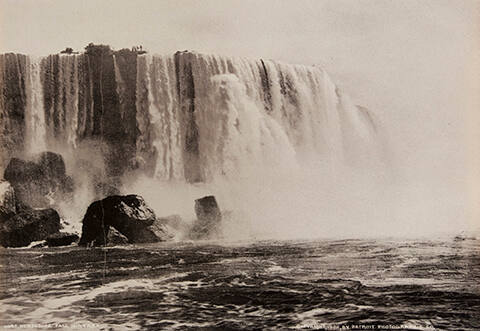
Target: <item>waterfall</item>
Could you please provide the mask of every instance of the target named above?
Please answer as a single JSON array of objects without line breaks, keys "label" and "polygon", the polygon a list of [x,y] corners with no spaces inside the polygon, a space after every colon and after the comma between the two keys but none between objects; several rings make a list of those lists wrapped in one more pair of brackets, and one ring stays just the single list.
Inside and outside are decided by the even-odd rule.
[{"label": "waterfall", "polygon": [[42,60],[42,73],[44,84],[44,90],[43,100],[45,112],[48,140],[54,145],[65,145],[74,150],[77,146],[78,141],[79,119],[79,55],[52,55]]},{"label": "waterfall", "polygon": [[68,144],[73,148],[77,147],[78,112],[78,59],[77,55],[64,55],[60,57],[61,66],[64,77],[61,79],[64,98],[64,105],[65,134]]},{"label": "waterfall", "polygon": [[155,169],[155,177],[166,180],[171,179],[179,180],[183,178],[183,165],[182,152],[183,146],[181,142],[180,131],[181,122],[179,116],[178,101],[176,93],[176,82],[174,62],[173,57],[166,56],[156,57],[147,56],[147,67],[146,77],[148,88],[148,94],[149,116],[153,132],[153,145],[156,149],[157,157]]},{"label": "waterfall", "polygon": [[40,59],[29,57],[27,61],[26,94],[25,125],[25,131],[26,149],[28,153],[32,154],[44,151],[46,150],[46,129],[43,96],[43,89],[40,77]]},{"label": "waterfall", "polygon": [[322,156],[325,162],[330,162],[334,165],[344,160],[345,134],[342,121],[348,121],[352,106],[347,105],[348,109],[344,109],[337,89],[328,76],[321,68],[298,65],[290,65],[267,60],[255,61],[221,56],[190,53],[177,53],[179,59],[181,85],[186,86],[190,83],[193,87],[192,108],[194,128],[198,133],[198,147],[199,163],[203,179],[210,180],[219,175],[235,176],[256,166],[279,166],[292,167],[298,159],[313,154]]},{"label": "waterfall", "polygon": [[[84,141],[100,143],[106,147],[94,152],[104,158],[108,175],[117,177],[128,171],[135,170],[165,181],[208,182],[220,178],[240,178],[254,174],[257,169],[295,169],[306,159],[314,157],[333,167],[344,162],[352,162],[369,154],[375,147],[377,124],[369,111],[356,105],[336,87],[324,70],[315,66],[292,65],[269,60],[254,60],[189,52],[178,52],[173,55],[142,55],[126,50],[113,52],[106,47],[80,55],[51,55],[42,59],[8,55],[1,56],[0,77],[6,84],[1,102],[3,121],[1,135],[9,141],[19,141],[18,135],[24,135],[26,150],[33,153],[54,146],[73,153]],[[15,114],[24,108],[25,134]],[[7,144],[7,155],[15,154],[14,144]],[[17,134],[11,129],[18,125]]]}]

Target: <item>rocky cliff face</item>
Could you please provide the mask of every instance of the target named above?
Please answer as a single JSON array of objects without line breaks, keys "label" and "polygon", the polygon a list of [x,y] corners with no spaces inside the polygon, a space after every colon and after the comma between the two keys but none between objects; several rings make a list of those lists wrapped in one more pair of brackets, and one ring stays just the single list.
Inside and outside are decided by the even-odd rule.
[{"label": "rocky cliff face", "polygon": [[48,208],[54,206],[60,202],[70,200],[74,190],[74,183],[71,177],[66,175],[66,169],[64,161],[60,154],[49,152],[43,152],[35,156],[35,161],[28,161],[16,158],[11,159],[6,168],[3,177],[14,187],[16,198],[23,203],[34,208]]}]

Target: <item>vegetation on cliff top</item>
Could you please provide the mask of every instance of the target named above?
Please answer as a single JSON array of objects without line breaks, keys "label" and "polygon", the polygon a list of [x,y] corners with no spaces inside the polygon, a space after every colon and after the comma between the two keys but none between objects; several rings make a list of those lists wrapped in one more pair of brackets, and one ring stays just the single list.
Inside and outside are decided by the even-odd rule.
[{"label": "vegetation on cliff top", "polygon": [[[142,55],[148,52],[144,50],[142,46],[134,46],[130,49],[126,48],[120,49],[122,50],[114,51],[109,45],[89,43],[85,48],[85,53],[89,55],[108,55],[115,54],[124,55],[133,54]],[[67,55],[75,54],[79,54],[79,52],[70,47],[66,47],[64,50],[60,51],[60,54],[69,54]]]}]

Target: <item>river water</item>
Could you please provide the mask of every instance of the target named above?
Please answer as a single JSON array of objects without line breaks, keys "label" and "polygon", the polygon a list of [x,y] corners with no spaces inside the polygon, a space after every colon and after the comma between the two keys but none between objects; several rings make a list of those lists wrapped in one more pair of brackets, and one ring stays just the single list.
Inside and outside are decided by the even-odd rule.
[{"label": "river water", "polygon": [[182,329],[228,330],[233,329],[389,329],[440,330],[480,330],[480,241],[475,239],[457,239],[435,240],[362,240],[274,241],[227,243],[218,242],[192,243],[172,243],[88,249],[76,247],[54,248],[1,249],[0,328],[41,328],[86,328],[107,330]]}]

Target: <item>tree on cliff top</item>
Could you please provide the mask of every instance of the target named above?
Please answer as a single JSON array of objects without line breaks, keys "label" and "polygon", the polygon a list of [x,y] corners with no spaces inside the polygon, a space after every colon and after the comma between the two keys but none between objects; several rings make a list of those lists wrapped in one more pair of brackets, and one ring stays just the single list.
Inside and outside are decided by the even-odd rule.
[{"label": "tree on cliff top", "polygon": [[110,47],[109,45],[104,45],[102,44],[96,45],[92,43],[89,43],[85,48],[85,53],[89,55],[108,55],[113,53],[113,51]]},{"label": "tree on cliff top", "polygon": [[63,54],[73,54],[74,52],[73,48],[67,47],[67,48],[59,53]]},{"label": "tree on cliff top", "polygon": [[136,56],[137,53],[127,48],[124,48],[117,51],[114,51],[115,56],[116,55],[123,56]]}]

